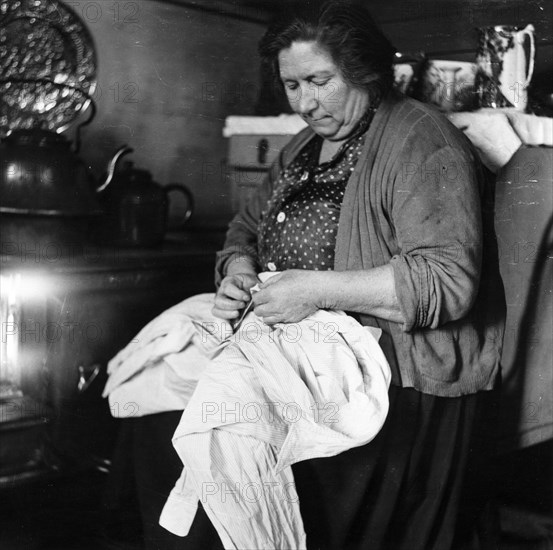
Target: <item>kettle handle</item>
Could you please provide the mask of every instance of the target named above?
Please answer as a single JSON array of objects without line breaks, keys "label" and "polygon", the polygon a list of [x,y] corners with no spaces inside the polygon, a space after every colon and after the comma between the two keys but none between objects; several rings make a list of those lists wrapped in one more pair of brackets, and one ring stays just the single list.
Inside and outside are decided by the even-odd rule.
[{"label": "kettle handle", "polygon": [[165,190],[167,196],[168,202],[170,201],[169,197],[169,193],[173,191],[177,191],[181,193],[185,197],[187,206],[186,211],[182,219],[178,225],[174,229],[178,230],[182,230],[188,220],[189,220],[193,213],[194,207],[194,199],[192,194],[188,188],[181,184],[175,183],[171,183],[163,186],[164,192]]},{"label": "kettle handle", "polygon": [[523,88],[524,89],[528,86],[531,80],[533,74],[534,68],[535,47],[534,34],[534,28],[532,24],[528,24],[520,33],[522,35],[527,35],[530,40],[530,57],[528,67],[528,73],[526,79],[524,83]]}]

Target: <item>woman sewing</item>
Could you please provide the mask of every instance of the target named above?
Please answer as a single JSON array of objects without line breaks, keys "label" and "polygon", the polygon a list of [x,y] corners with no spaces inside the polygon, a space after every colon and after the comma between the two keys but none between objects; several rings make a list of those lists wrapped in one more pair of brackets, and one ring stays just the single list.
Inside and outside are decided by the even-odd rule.
[{"label": "woman sewing", "polygon": [[486,211],[484,173],[467,139],[435,109],[392,92],[394,49],[363,8],[332,2],[313,13],[294,16],[269,28],[260,45],[262,59],[286,93],[290,106],[309,125],[285,147],[260,191],[230,225],[224,250],[218,254],[218,287],[213,314],[228,321],[238,318],[261,271],[281,271],[263,284],[253,298],[255,314],[269,324],[297,322],[321,308],[346,311],[365,325],[378,326],[383,332],[380,343],[391,366],[390,410],[383,429],[372,443],[334,457],[301,462],[293,467],[309,548],[439,550],[489,547],[493,540],[492,525],[479,523],[486,496],[488,432],[500,370],[500,356],[505,315],[503,292],[494,252],[492,223]]}]

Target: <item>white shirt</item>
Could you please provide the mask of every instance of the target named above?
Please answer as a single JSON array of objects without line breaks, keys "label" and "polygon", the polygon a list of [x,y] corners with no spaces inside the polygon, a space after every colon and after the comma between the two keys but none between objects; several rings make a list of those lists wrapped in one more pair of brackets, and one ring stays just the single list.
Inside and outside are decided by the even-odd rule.
[{"label": "white shirt", "polygon": [[[123,354],[121,364],[111,363],[111,378],[121,369],[127,372],[118,376],[125,383],[108,385],[105,392],[112,398],[124,386],[132,387],[134,394],[126,394],[139,405],[139,413],[155,408],[151,389],[164,385],[160,381],[155,387],[143,372],[167,372],[169,367],[187,381],[182,385],[195,388],[171,402],[183,402],[184,413],[172,441],[185,467],[171,494],[160,517],[160,524],[181,537],[187,534],[200,501],[218,532],[225,548],[305,548],[306,542],[291,467],[296,462],[310,458],[331,456],[371,441],[383,425],[388,409],[389,366],[377,342],[374,329],[364,327],[342,312],[319,311],[299,323],[267,326],[253,312],[247,316],[236,334],[230,336],[229,324],[209,315],[203,325],[198,319],[208,295],[202,295],[187,300],[167,312],[173,322],[159,321],[169,333],[178,326],[187,342],[183,349],[178,345],[168,346],[173,352],[147,360],[147,349],[162,349],[161,343],[146,342],[146,335],[160,335],[152,326],[138,335],[134,355],[141,359],[128,366],[133,353]],[[184,311],[193,312],[196,318],[179,324],[175,317],[177,311],[184,318]],[[148,381],[149,392],[138,383],[141,377]],[[191,365],[192,353],[203,358]],[[171,394],[179,384],[175,384],[164,393]],[[173,334],[172,342],[179,341]]]}]

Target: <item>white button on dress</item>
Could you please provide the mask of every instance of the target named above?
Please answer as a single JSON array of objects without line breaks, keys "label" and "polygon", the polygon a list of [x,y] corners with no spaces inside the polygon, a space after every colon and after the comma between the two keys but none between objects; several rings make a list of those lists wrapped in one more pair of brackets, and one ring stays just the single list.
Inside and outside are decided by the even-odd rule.
[{"label": "white button on dress", "polygon": [[260,264],[272,271],[273,259],[278,259],[276,272],[289,269],[332,270],[339,216],[347,183],[361,153],[364,145],[366,134],[361,132],[348,141],[330,162],[318,164],[320,147],[320,143],[317,138],[308,143],[299,154],[279,176],[267,209],[258,225],[258,251]]},{"label": "white button on dress", "polygon": [[276,265],[272,262],[268,262],[267,265],[267,266],[270,271],[276,271],[277,269]]}]

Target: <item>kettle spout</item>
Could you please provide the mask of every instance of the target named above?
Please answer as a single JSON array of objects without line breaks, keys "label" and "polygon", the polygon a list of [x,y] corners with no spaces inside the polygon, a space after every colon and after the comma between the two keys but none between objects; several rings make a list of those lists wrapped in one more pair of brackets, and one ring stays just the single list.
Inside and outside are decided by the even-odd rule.
[{"label": "kettle spout", "polygon": [[108,171],[107,176],[105,180],[96,190],[97,192],[101,192],[105,190],[111,182],[114,176],[117,164],[121,157],[134,151],[132,148],[126,145],[122,145],[117,151],[113,157],[110,161],[108,165]]}]

